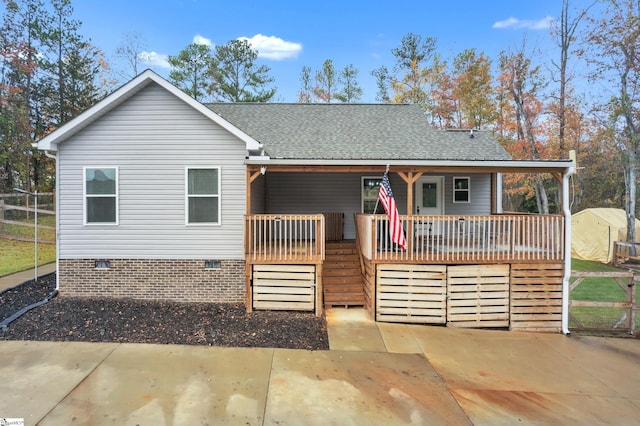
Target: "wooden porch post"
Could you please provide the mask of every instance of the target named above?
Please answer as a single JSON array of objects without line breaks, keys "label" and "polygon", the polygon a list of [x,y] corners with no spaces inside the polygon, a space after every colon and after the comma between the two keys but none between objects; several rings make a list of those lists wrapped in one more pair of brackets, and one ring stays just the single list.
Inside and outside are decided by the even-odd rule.
[{"label": "wooden porch post", "polygon": [[413,187],[415,183],[423,174],[422,172],[409,172],[405,174],[404,172],[397,172],[400,177],[407,183],[407,215],[412,216],[413,214]]},{"label": "wooden porch post", "polygon": [[[415,173],[410,171],[406,174],[403,172],[398,172],[398,174],[407,184],[407,216],[413,216],[413,191],[414,183],[422,176],[423,172],[417,172]],[[407,235],[408,249],[409,252],[413,252],[413,248],[414,240],[413,220],[409,220],[408,223]]]},{"label": "wooden porch post", "polygon": [[261,175],[261,171],[256,171],[252,172],[249,170],[247,170],[246,194],[246,214],[249,215],[251,214],[251,187],[253,182]]}]

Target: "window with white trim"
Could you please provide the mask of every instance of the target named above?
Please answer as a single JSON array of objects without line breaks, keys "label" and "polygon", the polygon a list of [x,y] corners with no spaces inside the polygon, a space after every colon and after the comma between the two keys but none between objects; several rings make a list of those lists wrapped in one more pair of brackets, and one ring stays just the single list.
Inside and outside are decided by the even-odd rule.
[{"label": "window with white trim", "polygon": [[382,181],[382,177],[362,177],[361,194],[362,213],[369,214],[375,213],[380,214],[384,214],[384,208],[378,201],[378,195]]},{"label": "window with white trim", "polygon": [[118,224],[118,171],[117,167],[84,167],[84,220],[85,224]]},{"label": "window with white trim", "polygon": [[453,203],[470,203],[470,177],[453,177]]},{"label": "window with white trim", "polygon": [[187,224],[220,224],[220,171],[218,167],[212,168],[186,168],[186,220]]}]

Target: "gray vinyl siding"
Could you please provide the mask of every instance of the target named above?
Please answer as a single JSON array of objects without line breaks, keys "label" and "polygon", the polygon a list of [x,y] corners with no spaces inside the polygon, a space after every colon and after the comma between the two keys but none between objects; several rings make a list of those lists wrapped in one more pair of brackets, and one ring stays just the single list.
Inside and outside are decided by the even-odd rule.
[{"label": "gray vinyl siding", "polygon": [[[375,174],[337,173],[267,173],[267,193],[268,213],[314,214],[321,213],[340,212],[344,213],[345,222],[344,233],[345,239],[355,239],[354,213],[361,213],[361,176],[375,176]],[[406,185],[402,179],[397,176],[390,175],[390,179],[400,214],[406,214]]]},{"label": "gray vinyl siding", "polygon": [[[486,174],[453,173],[444,175],[445,179],[444,187],[445,197],[445,214],[450,215],[487,215],[491,213],[491,174]],[[470,203],[453,203],[453,177],[470,177]]]},{"label": "gray vinyl siding", "polygon": [[[361,213],[361,176],[372,177],[376,174],[338,173],[267,173],[267,213],[313,214],[327,212],[342,212],[345,216],[345,239],[355,239],[354,213]],[[489,174],[456,174],[444,175],[445,214],[454,215],[481,215],[490,214],[491,206],[491,180]],[[407,213],[407,184],[395,173],[390,173],[390,182],[399,213],[403,215]],[[453,203],[453,176],[460,177],[470,177],[471,193],[471,203]]]},{"label": "gray vinyl siding", "polygon": [[[245,174],[244,159],[247,154],[244,143],[192,108],[157,85],[150,85],[63,143],[58,151],[60,232],[60,258],[181,259],[243,259],[243,216],[245,212]],[[118,166],[119,194],[119,225],[83,225],[83,166]],[[185,167],[220,167],[221,225],[185,225]]]}]

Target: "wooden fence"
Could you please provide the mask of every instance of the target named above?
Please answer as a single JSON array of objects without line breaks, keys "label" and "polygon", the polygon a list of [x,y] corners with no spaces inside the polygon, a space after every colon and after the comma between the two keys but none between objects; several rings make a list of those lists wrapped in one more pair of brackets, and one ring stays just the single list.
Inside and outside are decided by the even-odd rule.
[{"label": "wooden fence", "polygon": [[[633,271],[619,272],[611,271],[599,272],[572,271],[573,282],[570,287],[570,293],[580,285],[590,285],[585,280],[589,278],[612,278],[624,292],[625,296],[623,301],[574,300],[570,298],[569,318],[572,325],[570,329],[574,331],[578,331],[609,333],[626,333],[630,335],[636,335],[636,316],[640,306],[636,301],[636,287]],[[580,315],[571,308],[586,308],[590,310]]]},{"label": "wooden fence", "polygon": [[[8,231],[5,225],[9,225],[21,227],[35,228],[35,215],[36,211],[35,206],[29,204],[29,197],[24,195],[17,196],[12,194],[0,194],[5,197],[24,198],[24,205],[15,205],[6,203],[4,198],[0,198],[0,238],[15,240],[19,241],[34,242],[34,237],[26,237],[22,235],[16,235]],[[18,220],[6,219],[5,213],[12,211],[25,212],[26,220]],[[38,207],[37,212],[40,215],[56,215],[55,210],[51,210]],[[54,231],[55,236],[55,226],[38,224],[38,230]],[[44,239],[39,236],[38,243],[55,244],[55,239]],[[52,196],[52,193],[43,193],[38,196]]]},{"label": "wooden fence", "polygon": [[613,266],[617,267],[626,264],[634,264],[638,265],[640,262],[640,243],[635,243],[619,241],[615,241],[613,251]]}]

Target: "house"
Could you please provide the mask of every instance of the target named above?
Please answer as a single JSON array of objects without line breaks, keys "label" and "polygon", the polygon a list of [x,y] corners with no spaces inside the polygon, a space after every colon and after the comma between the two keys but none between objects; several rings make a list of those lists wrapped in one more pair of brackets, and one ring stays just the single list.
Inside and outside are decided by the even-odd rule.
[{"label": "house", "polygon": [[[247,309],[306,309],[321,314],[323,306],[363,304],[377,321],[383,321],[567,332],[570,217],[568,209],[568,179],[574,168],[573,161],[514,161],[489,133],[480,131],[448,131],[431,129],[416,105],[295,104],[200,104],[153,72],[146,71],[91,108],[38,142],[37,147],[56,157],[58,273],[60,295],[124,297],[186,301],[245,302]],[[557,178],[565,208],[562,215],[504,214],[501,205],[501,173],[549,173]],[[408,245],[405,251],[388,240],[388,216],[374,213],[380,181],[387,169]]]}]

